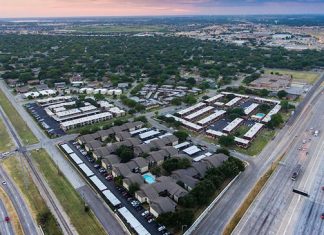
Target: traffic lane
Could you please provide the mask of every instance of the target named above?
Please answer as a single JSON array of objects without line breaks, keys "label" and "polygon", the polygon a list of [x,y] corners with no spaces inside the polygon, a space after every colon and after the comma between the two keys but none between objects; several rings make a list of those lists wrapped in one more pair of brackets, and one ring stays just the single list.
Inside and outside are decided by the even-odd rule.
[{"label": "traffic lane", "polygon": [[[324,192],[321,188],[324,184],[324,171],[321,169],[324,169],[324,158],[322,158],[322,154],[324,150],[324,135],[312,138],[311,143],[311,150],[309,155],[310,163],[305,170],[305,173],[299,185],[299,189],[307,193],[311,196],[308,198],[293,198],[295,199],[291,204],[285,215],[285,220],[279,230],[279,231],[294,231],[296,228],[295,234],[303,234],[320,233],[320,231],[324,231],[320,224],[324,224],[320,217],[324,210]],[[314,126],[317,128],[323,129],[324,125],[320,127],[314,123]],[[290,223],[284,223],[287,219]]]},{"label": "traffic lane", "polygon": [[8,217],[10,218],[4,205],[2,200],[0,198],[0,223],[4,224],[2,225],[0,231],[1,231],[0,234],[9,235],[14,235],[14,233],[12,225],[10,221],[5,221],[5,218]]},{"label": "traffic lane", "polygon": [[81,154],[81,152],[70,142],[74,142],[72,141],[66,143],[70,146],[70,147],[83,161],[94,173],[105,185],[121,202],[122,205],[128,209],[143,226],[152,234],[160,234],[157,230],[157,226],[153,223],[148,223],[146,219],[142,216],[141,217],[141,212],[143,212],[143,210],[139,212],[131,205],[129,201],[124,197],[123,196],[120,191],[117,190],[116,186],[113,181],[107,181],[107,180],[103,175],[98,172],[98,169],[94,168],[94,164],[90,163],[85,156]]},{"label": "traffic lane", "polygon": [[128,234],[128,233],[124,231],[122,227],[118,222],[114,216],[113,216],[111,211],[105,206],[102,204],[106,202],[104,202],[97,197],[93,192],[89,186],[85,185],[77,189],[77,190],[84,200],[90,207],[93,212],[101,223],[104,228],[109,232],[109,235],[117,235]]},{"label": "traffic lane", "polygon": [[13,184],[9,179],[4,170],[0,166],[0,180],[6,182],[6,184],[2,184],[2,187],[5,191],[11,200],[12,203],[18,215],[20,223],[22,227],[25,234],[39,234],[39,232],[31,215],[25,203],[20,194]]},{"label": "traffic lane", "polygon": [[[282,213],[288,211],[290,203],[295,195],[291,192],[293,188],[286,183],[286,187],[282,187],[284,179],[284,171],[281,175],[279,172],[277,177],[273,176],[268,184],[267,188],[263,190],[261,194],[261,198],[257,198],[256,202],[252,205],[242,220],[236,230],[237,233],[244,231],[250,232],[247,227],[251,224],[251,227],[255,227],[259,226],[262,219],[271,220],[272,215],[276,215],[276,219],[274,219],[269,225],[267,221],[262,227],[270,226],[266,230],[273,233],[277,232],[278,227],[276,226],[281,223],[286,224],[290,224],[290,221],[281,222]],[[310,126],[315,124],[318,120],[320,109],[317,109],[317,113],[311,117],[309,122],[302,126],[304,132],[297,137],[295,143],[291,149],[287,154],[284,167],[280,167],[284,170],[283,171],[287,168],[287,173],[292,174],[292,169],[297,163],[301,163],[304,168],[308,167],[310,158],[305,152],[297,150],[298,146],[303,145],[303,139],[307,140],[310,135],[309,130]],[[260,217],[260,211],[270,211],[270,215],[266,218]],[[279,192],[277,198],[265,198],[269,195],[275,191]],[[268,201],[273,201],[271,209],[264,208],[264,206]],[[300,184],[301,180],[296,180],[293,185],[294,188],[298,188]],[[251,208],[255,208],[258,207],[254,213],[251,212]],[[302,178],[304,172],[302,172],[298,178]],[[266,231],[262,230],[257,232],[261,234]],[[286,175],[286,177],[291,177],[291,175]],[[281,231],[280,233],[284,234],[285,232]],[[293,207],[296,203],[292,203]],[[241,230],[238,229],[241,225]],[[308,143],[304,144],[308,146]],[[284,218],[288,218],[285,215]]]}]

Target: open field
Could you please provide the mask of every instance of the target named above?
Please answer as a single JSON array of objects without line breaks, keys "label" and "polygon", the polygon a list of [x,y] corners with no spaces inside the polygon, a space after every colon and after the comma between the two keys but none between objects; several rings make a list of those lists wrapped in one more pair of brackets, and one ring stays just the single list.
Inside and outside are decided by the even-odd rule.
[{"label": "open field", "polygon": [[10,135],[9,135],[5,126],[2,120],[0,120],[0,152],[3,152],[8,151],[14,146],[11,140]]},{"label": "open field", "polygon": [[14,231],[16,235],[24,235],[22,228],[20,224],[18,215],[10,199],[3,189],[0,186],[0,197],[3,202],[3,203],[5,206],[9,216],[11,219],[11,223]]},{"label": "open field", "polygon": [[244,149],[239,147],[235,147],[235,150],[244,154],[251,155],[249,156],[254,156],[260,153],[263,149],[271,140],[275,135],[275,131],[274,130],[270,130],[264,129],[260,131],[261,132],[257,135],[256,139],[253,140],[250,147],[248,149]]},{"label": "open field", "polygon": [[160,32],[167,31],[166,27],[155,25],[106,25],[96,25],[92,26],[77,26],[72,29],[78,32],[82,32],[101,33],[130,33],[151,32]]},{"label": "open field", "polygon": [[63,175],[59,173],[57,168],[45,150],[41,149],[41,150],[31,152],[32,157],[35,161],[39,170],[44,176],[46,180],[60,202],[65,211],[70,218],[72,223],[80,235],[85,235],[94,234],[98,235],[102,234],[106,234],[105,232],[95,217],[91,212],[85,212],[84,207],[84,202],[72,186]]},{"label": "open field", "polygon": [[10,175],[19,189],[22,193],[30,209],[35,220],[39,223],[41,218],[45,215],[47,216],[46,222],[42,226],[44,234],[49,235],[59,235],[63,234],[60,228],[57,223],[56,219],[50,211],[32,179],[28,172],[26,168],[22,167],[22,164],[25,165],[25,160],[19,158],[17,156],[6,159],[3,163],[4,167]]},{"label": "open field", "polygon": [[265,72],[266,74],[270,74],[271,72],[276,73],[287,75],[292,75],[293,79],[297,81],[304,81],[310,84],[313,84],[318,79],[320,75],[318,73],[306,71],[298,71],[279,69],[266,69]]},{"label": "open field", "polygon": [[23,143],[27,145],[30,144],[34,144],[38,142],[37,138],[35,137],[29,128],[26,123],[18,113],[16,110],[9,101],[3,92],[0,89],[0,104],[13,125],[18,133]]}]

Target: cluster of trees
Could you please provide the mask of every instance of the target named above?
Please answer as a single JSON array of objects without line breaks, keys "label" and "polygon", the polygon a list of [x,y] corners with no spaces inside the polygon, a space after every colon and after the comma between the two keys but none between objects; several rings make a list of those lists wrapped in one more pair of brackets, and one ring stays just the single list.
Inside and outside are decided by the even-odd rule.
[{"label": "cluster of trees", "polygon": [[224,91],[232,92],[237,93],[249,95],[254,95],[263,97],[267,97],[269,95],[270,91],[266,89],[252,89],[242,86],[238,86],[240,87],[227,87]]},{"label": "cluster of trees", "polygon": [[230,109],[226,112],[228,112],[228,116],[230,120],[233,120],[237,118],[245,116],[244,109],[239,107],[237,108]]},{"label": "cluster of trees", "polygon": [[183,97],[177,97],[172,100],[171,103],[173,105],[179,106],[180,105],[183,103],[191,105],[195,104],[197,101],[196,97],[193,95],[189,94]]},{"label": "cluster of trees", "polygon": [[184,142],[186,139],[187,141],[187,139],[189,135],[187,132],[183,131],[176,131],[172,134],[175,135],[179,140],[179,142]]},{"label": "cluster of trees", "polygon": [[177,121],[172,117],[167,117],[163,115],[159,115],[158,118],[159,119],[167,123],[172,126],[176,127],[180,127],[181,126],[181,122]]},{"label": "cluster of trees", "polygon": [[131,160],[134,156],[134,153],[132,148],[131,148],[123,145],[119,147],[116,151],[117,156],[121,159],[121,163],[126,163]]},{"label": "cluster of trees", "polygon": [[[289,51],[283,48],[273,48],[269,50],[261,48],[252,48],[221,43],[216,44],[210,41],[205,41],[184,37],[166,37],[162,36],[148,37],[130,37],[126,35],[121,35],[117,37],[85,37],[42,35],[2,35],[0,39],[0,49],[3,53],[0,57],[1,70],[6,71],[3,75],[4,79],[15,78],[25,81],[36,78],[49,81],[49,84],[62,79],[66,80],[73,74],[81,74],[86,79],[99,81],[107,78],[115,85],[120,82],[131,82],[142,79],[142,73],[149,77],[149,82],[157,84],[168,84],[197,85],[194,79],[183,79],[180,75],[181,70],[199,74],[202,78],[212,78],[220,84],[229,83],[239,73],[252,74],[249,79],[253,79],[259,75],[255,74],[264,67],[275,68],[284,68],[298,70],[324,66],[324,52],[319,50]],[[39,73],[34,73],[35,69],[39,69]]]},{"label": "cluster of trees", "polygon": [[280,126],[283,122],[283,118],[281,114],[280,113],[276,113],[278,114],[275,114],[271,116],[271,120],[268,122],[266,126],[271,129],[275,129],[275,128]]},{"label": "cluster of trees", "polygon": [[173,171],[179,169],[185,169],[191,166],[191,161],[186,158],[170,158],[163,162],[162,166],[164,170],[168,172],[169,174]]},{"label": "cluster of trees", "polygon": [[131,108],[132,109],[136,110],[138,112],[143,111],[145,110],[145,106],[131,99],[124,95],[123,94],[120,98],[122,103],[127,106]]},{"label": "cluster of trees", "polygon": [[215,192],[221,188],[223,183],[226,179],[230,179],[236,176],[240,171],[244,171],[245,167],[242,161],[233,157],[229,157],[229,159],[223,163],[220,167],[214,168],[209,169],[205,177],[196,185],[194,189],[190,191],[187,195],[179,199],[179,205],[180,205],[174,213],[171,212],[163,214],[158,217],[157,221],[175,230],[180,230],[184,225],[188,227],[191,225],[194,219],[194,213],[199,207],[207,205],[213,198],[215,194]]},{"label": "cluster of trees", "polygon": [[232,135],[226,135],[228,136],[222,135],[224,136],[219,137],[219,144],[222,146],[228,147],[233,145],[235,143],[234,138],[236,138]]}]

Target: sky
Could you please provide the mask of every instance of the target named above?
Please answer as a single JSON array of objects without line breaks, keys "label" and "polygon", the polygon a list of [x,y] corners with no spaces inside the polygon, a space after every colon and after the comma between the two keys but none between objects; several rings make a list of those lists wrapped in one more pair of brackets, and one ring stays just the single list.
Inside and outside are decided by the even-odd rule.
[{"label": "sky", "polygon": [[0,18],[43,17],[94,16],[142,16],[165,15],[223,15],[236,14],[240,15],[253,14],[324,14],[324,0],[0,0]]}]

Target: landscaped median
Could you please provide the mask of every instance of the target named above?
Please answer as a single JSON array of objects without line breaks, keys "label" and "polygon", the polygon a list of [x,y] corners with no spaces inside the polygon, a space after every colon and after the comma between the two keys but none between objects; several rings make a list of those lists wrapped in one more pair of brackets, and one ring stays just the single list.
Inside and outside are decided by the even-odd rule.
[{"label": "landscaped median", "polygon": [[44,234],[49,235],[59,235],[63,234],[55,218],[46,205],[45,202],[28,172],[26,168],[21,165],[24,164],[28,164],[22,159],[18,159],[18,155],[4,160],[3,164],[4,167],[16,184],[21,192],[26,201],[28,206],[32,212],[33,217],[37,223],[41,225]]},{"label": "landscaped median", "polygon": [[58,169],[45,150],[41,149],[42,150],[35,150],[31,152],[31,156],[36,163],[38,168],[45,178],[50,187],[65,210],[77,232],[81,235],[85,235],[94,234],[98,235],[102,234],[106,234],[104,230],[97,220],[92,212],[86,212],[85,209],[84,202],[73,187],[63,175],[59,173]]},{"label": "landscaped median", "polygon": [[38,142],[36,136],[32,133],[30,129],[14,107],[10,102],[0,88],[0,105],[3,109],[9,119],[16,130],[22,141],[24,145],[34,144]]}]

